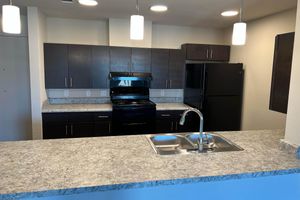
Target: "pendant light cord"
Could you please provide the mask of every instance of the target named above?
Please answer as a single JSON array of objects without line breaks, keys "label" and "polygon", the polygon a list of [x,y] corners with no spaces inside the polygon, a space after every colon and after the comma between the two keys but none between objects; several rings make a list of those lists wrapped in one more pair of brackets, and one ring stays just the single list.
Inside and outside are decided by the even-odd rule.
[{"label": "pendant light cord", "polygon": [[240,22],[242,22],[243,12],[244,2],[245,1],[241,0],[240,9]]},{"label": "pendant light cord", "polygon": [[139,5],[139,0],[136,0],[136,4],[137,14],[139,15],[140,10]]},{"label": "pendant light cord", "polygon": [[10,5],[12,5],[12,0],[10,0]]}]

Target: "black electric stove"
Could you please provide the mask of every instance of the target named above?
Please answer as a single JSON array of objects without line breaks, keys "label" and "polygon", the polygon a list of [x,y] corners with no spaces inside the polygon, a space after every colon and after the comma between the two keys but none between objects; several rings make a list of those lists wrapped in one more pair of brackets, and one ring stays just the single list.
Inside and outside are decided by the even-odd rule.
[{"label": "black electric stove", "polygon": [[110,90],[111,100],[113,104],[112,121],[112,131],[114,135],[122,135],[143,134],[147,134],[154,133],[155,127],[156,108],[156,104],[149,100],[149,90],[151,79],[152,79],[151,74],[147,73],[110,73]]}]

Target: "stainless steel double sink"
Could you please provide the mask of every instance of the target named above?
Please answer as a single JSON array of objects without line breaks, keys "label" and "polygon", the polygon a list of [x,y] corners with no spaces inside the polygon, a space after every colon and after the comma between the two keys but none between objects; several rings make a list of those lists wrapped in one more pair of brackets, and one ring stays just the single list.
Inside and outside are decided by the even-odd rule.
[{"label": "stainless steel double sink", "polygon": [[244,150],[237,145],[220,135],[213,133],[209,133],[203,134],[204,150],[200,152],[198,150],[198,145],[197,143],[199,139],[200,135],[199,133],[182,133],[178,134],[168,134],[150,135],[146,136],[152,147],[156,153],[162,155],[185,154],[205,153],[214,152],[240,151]]}]

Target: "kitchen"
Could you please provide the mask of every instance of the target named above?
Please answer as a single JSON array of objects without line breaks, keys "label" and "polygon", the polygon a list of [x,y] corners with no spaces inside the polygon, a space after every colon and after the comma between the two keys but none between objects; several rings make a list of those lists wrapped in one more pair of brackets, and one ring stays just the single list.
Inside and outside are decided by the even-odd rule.
[{"label": "kitchen", "polygon": [[[125,5],[120,5],[116,2],[101,1],[96,7],[87,7],[80,5],[76,2],[65,4],[60,1],[55,2],[17,1],[12,2],[26,10],[22,13],[22,34],[16,39],[28,41],[28,50],[16,48],[12,50],[3,48],[0,53],[11,62],[10,54],[23,55],[28,68],[11,72],[3,66],[1,73],[3,90],[1,113],[7,113],[7,117],[1,116],[1,141],[34,139],[42,143],[5,142],[1,143],[3,162],[12,165],[2,165],[1,171],[5,171],[0,192],[4,198],[32,198],[37,197],[52,198],[99,198],[103,195],[112,195],[116,198],[122,194],[131,196],[138,193],[144,198],[152,193],[160,196],[172,191],[184,195],[188,195],[183,188],[195,191],[200,187],[205,187],[208,194],[214,191],[212,186],[228,187],[227,195],[237,199],[239,194],[228,194],[239,188],[244,192],[251,182],[251,173],[261,174],[263,178],[253,181],[253,192],[260,189],[254,187],[265,181],[266,191],[260,191],[260,195],[266,199],[271,194],[280,197],[275,188],[284,186],[274,183],[286,181],[290,186],[283,195],[291,194],[290,199],[299,197],[298,191],[292,191],[299,183],[299,160],[294,159],[299,142],[297,117],[299,116],[297,101],[297,67],[298,57],[294,56],[287,119],[285,114],[269,110],[275,42],[275,36],[286,33],[296,32],[294,55],[297,51],[296,1],[288,1],[283,9],[282,3],[261,5],[258,1],[244,1],[244,14],[247,24],[247,40],[244,46],[231,45],[232,28],[234,23],[240,20],[238,16],[227,18],[220,16],[221,12],[227,9],[239,10],[240,1],[232,1],[224,3],[220,1],[198,2],[192,1],[186,5],[168,1],[168,10],[164,13],[154,13],[148,8],[156,2],[139,1],[140,14],[145,15],[144,38],[139,41],[130,39],[130,14],[136,14],[136,1],[130,1]],[[224,137],[244,149],[243,151],[220,152],[196,155],[157,155],[143,134],[164,133],[184,133],[199,132],[200,119],[196,113],[189,113],[182,127],[180,121],[182,113],[192,106],[204,112],[204,131],[237,131],[242,130],[246,132],[219,133]],[[149,122],[155,123],[139,129],[119,126],[115,126],[112,101],[124,100],[133,96],[155,104],[156,113]],[[188,102],[186,76],[190,70],[194,76],[193,70],[208,70],[206,92],[212,91],[217,86],[227,88],[237,87],[237,103],[230,99],[224,107],[224,102],[210,101],[215,95],[207,95],[203,105],[207,110],[201,110],[201,106]],[[237,66],[237,82],[231,83],[226,78],[226,68],[217,66],[243,63],[242,70]],[[133,85],[135,78],[143,79],[143,87],[125,89]],[[291,148],[289,155],[279,148],[280,140],[284,147]],[[189,17],[180,16],[186,9],[191,10]],[[203,96],[196,92],[196,103],[200,103]],[[221,74],[210,73],[210,69],[221,69]],[[261,149],[263,144],[268,144],[273,151]],[[19,72],[26,80],[14,78]],[[199,51],[204,49],[204,59],[199,57]],[[11,118],[19,116],[18,121],[11,123]],[[209,15],[212,21],[207,22],[203,19]],[[27,119],[26,123],[19,119],[21,115]],[[211,179],[228,181],[206,182]],[[192,84],[191,89],[203,88]],[[13,74],[14,79],[9,79],[9,73]],[[130,126],[141,122],[129,122]],[[47,137],[55,140],[39,140]],[[268,191],[267,185],[271,185],[272,190]],[[221,54],[215,53],[222,47]],[[205,6],[212,10],[205,12]],[[196,163],[210,163],[205,166]],[[129,91],[128,96],[124,95],[124,91]],[[55,138],[75,138],[73,139],[53,139]],[[253,162],[243,162],[242,158]],[[82,69],[82,65],[91,67]],[[123,87],[111,87],[115,84]],[[232,121],[234,113],[237,119]],[[22,157],[22,148],[26,149]],[[110,136],[91,138],[93,136]],[[240,159],[241,166],[236,165]],[[129,118],[121,117],[121,121]],[[207,13],[204,18],[201,13]]]}]

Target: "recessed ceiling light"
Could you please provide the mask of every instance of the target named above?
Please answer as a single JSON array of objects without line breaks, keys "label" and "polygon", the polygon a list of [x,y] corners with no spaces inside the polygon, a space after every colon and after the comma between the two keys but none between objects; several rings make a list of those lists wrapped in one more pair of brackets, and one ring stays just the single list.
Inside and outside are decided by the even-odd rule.
[{"label": "recessed ceiling light", "polygon": [[225,17],[229,17],[238,15],[239,12],[238,11],[230,10],[229,11],[225,11],[220,14]]},{"label": "recessed ceiling light", "polygon": [[156,12],[164,12],[168,10],[168,7],[164,5],[154,5],[150,7],[150,10]]},{"label": "recessed ceiling light", "polygon": [[98,2],[95,0],[78,0],[79,3],[86,6],[94,6],[98,5]]}]

